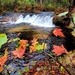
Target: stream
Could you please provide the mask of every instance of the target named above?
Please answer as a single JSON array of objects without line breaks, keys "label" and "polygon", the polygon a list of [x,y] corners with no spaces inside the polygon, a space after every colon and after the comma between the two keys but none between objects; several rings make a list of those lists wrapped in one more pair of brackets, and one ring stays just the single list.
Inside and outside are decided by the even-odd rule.
[{"label": "stream", "polygon": [[[53,14],[53,12],[49,12],[33,13],[18,13],[8,12],[6,13],[2,16],[0,16],[0,33],[6,33],[8,38],[8,39],[20,37],[19,38],[22,39],[32,40],[30,39],[35,38],[40,39],[41,43],[44,39],[48,39],[47,38],[52,30],[53,30],[55,26],[52,22]],[[30,63],[30,64],[34,62],[32,61],[38,61],[43,60],[46,56],[43,54],[37,53],[37,52],[32,54],[28,54],[28,53],[24,56],[27,58],[21,59],[17,59],[19,58],[13,59],[10,52],[10,51],[14,50],[18,41],[16,42],[12,42],[8,44],[8,43],[3,46],[0,50],[0,55],[7,46],[8,48],[9,54],[10,56],[7,62],[6,61],[7,67],[6,69],[6,66],[2,73],[4,74],[2,75],[8,75],[10,74],[11,75],[20,75],[18,74],[18,70],[22,69],[20,70],[24,71],[24,65],[28,63]],[[21,33],[21,35],[19,36],[18,37],[18,33]],[[8,74],[8,71],[10,73]],[[30,65],[29,67],[31,67]]]}]

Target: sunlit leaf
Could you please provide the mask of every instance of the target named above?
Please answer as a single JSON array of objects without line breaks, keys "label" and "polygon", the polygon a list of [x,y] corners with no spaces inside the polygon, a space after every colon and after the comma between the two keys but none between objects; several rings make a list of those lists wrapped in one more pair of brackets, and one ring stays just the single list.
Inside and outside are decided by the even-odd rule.
[{"label": "sunlit leaf", "polygon": [[3,69],[3,67],[5,63],[7,60],[8,52],[6,48],[4,56],[0,57],[0,73]]},{"label": "sunlit leaf", "polygon": [[62,29],[59,28],[55,28],[53,32],[54,35],[57,36],[65,37],[63,33],[62,34]]},{"label": "sunlit leaf", "polygon": [[59,56],[60,55],[67,52],[67,51],[64,47],[63,45],[59,46],[53,45],[54,50],[53,48],[52,52],[53,52],[57,55]]},{"label": "sunlit leaf", "polygon": [[6,43],[8,39],[7,38],[6,34],[0,34],[0,47],[1,49],[2,45]]},{"label": "sunlit leaf", "polygon": [[64,16],[69,13],[68,12],[68,11],[61,13],[58,15],[59,17]]}]

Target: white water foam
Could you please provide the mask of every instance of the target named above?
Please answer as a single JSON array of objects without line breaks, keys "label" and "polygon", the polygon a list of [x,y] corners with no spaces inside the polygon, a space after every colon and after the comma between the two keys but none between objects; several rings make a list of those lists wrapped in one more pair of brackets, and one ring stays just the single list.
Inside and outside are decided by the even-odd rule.
[{"label": "white water foam", "polygon": [[34,14],[30,15],[32,14],[27,14],[26,16],[20,15],[15,22],[11,22],[11,20],[8,22],[14,24],[25,23],[29,23],[31,25],[42,27],[55,27],[55,25],[53,25],[52,20],[53,18],[52,13],[48,12],[44,13],[45,12],[38,14]]}]

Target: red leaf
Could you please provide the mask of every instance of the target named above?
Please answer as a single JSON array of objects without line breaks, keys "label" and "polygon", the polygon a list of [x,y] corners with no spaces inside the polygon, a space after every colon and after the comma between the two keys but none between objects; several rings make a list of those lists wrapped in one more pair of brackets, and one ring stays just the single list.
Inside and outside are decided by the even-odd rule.
[{"label": "red leaf", "polygon": [[12,51],[12,52],[15,57],[22,58],[22,57],[26,50],[26,46],[28,42],[27,40],[20,40],[19,42],[20,46],[18,47],[19,48],[14,51]]},{"label": "red leaf", "polygon": [[57,36],[65,37],[63,33],[62,34],[62,29],[59,28],[55,28],[53,32],[54,35]]},{"label": "red leaf", "polygon": [[3,69],[3,67],[6,61],[7,61],[8,51],[6,49],[5,52],[4,56],[0,57],[0,73]]},{"label": "red leaf", "polygon": [[53,48],[52,52],[53,52],[57,55],[59,56],[60,55],[63,53],[66,53],[67,51],[64,47],[63,45],[59,46],[53,45],[54,50]]},{"label": "red leaf", "polygon": [[25,52],[25,50],[21,49],[22,50],[18,50],[12,51],[12,52],[15,57],[22,58],[22,57]]}]

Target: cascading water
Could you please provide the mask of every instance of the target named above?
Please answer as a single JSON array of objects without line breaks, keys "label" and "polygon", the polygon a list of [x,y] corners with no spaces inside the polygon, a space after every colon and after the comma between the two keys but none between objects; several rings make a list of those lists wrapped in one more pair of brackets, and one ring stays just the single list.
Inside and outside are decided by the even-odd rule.
[{"label": "cascading water", "polygon": [[53,17],[53,13],[49,12],[43,12],[39,14],[31,14],[33,15],[29,14],[24,17],[22,16],[24,15],[20,15],[15,23],[16,24],[23,23],[21,22],[26,23],[28,23],[35,26],[46,27],[54,27],[53,23],[52,22]]},{"label": "cascading water", "polygon": [[[37,14],[33,13],[21,13],[23,14],[19,13],[14,13],[14,16],[13,13],[8,13],[3,16],[10,16],[10,18],[7,23],[7,24],[11,25],[12,24],[16,25],[21,23],[25,23],[26,25],[26,23],[30,25],[41,27],[55,27],[55,24],[54,26],[52,22],[53,16],[53,12],[42,12]],[[0,18],[1,20],[1,16]],[[11,15],[12,15],[12,16],[11,17]]]}]

